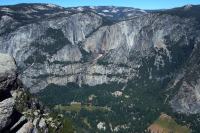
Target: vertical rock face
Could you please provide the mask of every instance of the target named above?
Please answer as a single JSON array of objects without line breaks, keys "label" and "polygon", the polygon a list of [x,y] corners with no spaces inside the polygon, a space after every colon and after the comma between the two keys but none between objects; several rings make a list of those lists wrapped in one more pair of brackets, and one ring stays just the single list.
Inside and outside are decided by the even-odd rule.
[{"label": "vertical rock face", "polygon": [[[43,105],[37,99],[31,98],[27,95],[27,93],[23,88],[19,88],[16,81],[17,79],[17,74],[16,70],[17,68],[13,57],[9,55],[0,53],[0,77],[1,75],[0,87],[0,132],[15,132],[20,133],[24,132],[29,133],[35,133],[42,132],[44,131],[49,132],[49,128],[53,128],[55,130],[53,131],[58,130],[58,133],[62,125],[57,118],[50,117],[52,116],[44,113],[49,113],[49,111],[45,109]],[[54,125],[54,127],[51,127],[51,125]],[[37,121],[39,122],[34,122]]]},{"label": "vertical rock face", "polygon": [[[136,68],[141,65],[143,58],[155,56],[155,64],[157,68],[164,67],[165,62],[162,55],[157,54],[159,50],[163,50],[169,60],[171,60],[171,53],[165,43],[165,36],[172,35],[170,39],[173,41],[177,41],[186,33],[190,36],[194,23],[188,24],[189,19],[182,19],[168,15],[150,14],[127,21],[120,22],[107,27],[101,17],[91,13],[79,13],[66,17],[68,18],[60,18],[42,22],[38,24],[33,24],[26,26],[24,26],[5,36],[0,37],[2,52],[9,53],[15,57],[18,64],[22,70],[19,77],[25,82],[27,87],[29,87],[31,92],[37,92],[51,83],[63,85],[69,82],[76,82],[80,84],[96,85],[99,84],[113,82],[121,82],[125,83],[128,79],[134,78],[137,74]],[[114,75],[124,75],[129,78],[124,78]],[[98,70],[100,65],[102,71]],[[113,75],[112,77],[108,77],[107,75]],[[182,22],[181,27],[180,22]]]},{"label": "vertical rock face", "polygon": [[191,114],[196,114],[200,113],[200,71],[200,57],[199,53],[200,43],[197,43],[194,48],[189,60],[186,64],[188,64],[178,73],[182,73],[183,76],[179,77],[180,76],[176,76],[176,79],[179,79],[173,81],[174,85],[172,88],[174,88],[178,89],[178,93],[175,96],[170,102],[171,106],[173,107],[175,111],[182,113]]},{"label": "vertical rock face", "polygon": [[[56,33],[62,36],[58,36],[61,38],[59,43],[62,43],[62,47],[68,44],[76,44],[79,42],[83,41],[87,35],[91,33],[94,29],[98,28],[102,23],[102,18],[98,16],[91,13],[92,14],[87,14],[77,13],[79,14],[72,15],[69,17],[64,18],[60,18],[49,21],[43,21],[43,22],[39,24],[35,24],[35,23],[25,26],[22,27],[13,32],[7,36],[1,36],[0,38],[1,46],[1,52],[5,52],[10,54],[14,56],[16,61],[21,64],[22,63],[30,56],[40,47],[39,51],[42,52],[47,52],[42,54],[48,54],[49,51],[41,51],[47,48],[44,46],[50,43],[51,41],[53,45],[57,45],[56,41],[54,40],[59,39],[51,36],[51,33],[58,32]],[[53,49],[55,53],[61,49]],[[68,47],[72,49],[74,48],[76,51],[76,47]],[[75,61],[72,59],[68,59],[68,61]],[[79,51],[75,52],[78,53]]]},{"label": "vertical rock face", "polygon": [[180,89],[178,93],[173,99],[171,102],[172,107],[178,112],[183,113],[192,114],[196,114],[200,112],[199,110],[200,106],[200,84],[191,85],[189,84],[185,81],[183,81],[182,86],[181,84]]}]

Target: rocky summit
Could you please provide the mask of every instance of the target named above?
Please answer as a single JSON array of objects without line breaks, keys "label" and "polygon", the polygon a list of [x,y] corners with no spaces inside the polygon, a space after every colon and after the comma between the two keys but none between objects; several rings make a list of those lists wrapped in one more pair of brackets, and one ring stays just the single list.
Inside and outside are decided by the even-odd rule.
[{"label": "rocky summit", "polygon": [[[198,14],[200,10],[200,5],[193,5],[167,10],[148,11],[139,10],[136,16],[131,15],[130,11],[135,11],[135,9],[110,7],[88,7],[66,8],[48,4],[21,4],[17,5],[0,7],[1,14],[0,15],[0,52],[12,55],[15,59],[18,67],[19,77],[31,93],[39,93],[52,85],[64,86],[69,83],[74,83],[81,87],[88,84],[88,88],[100,85],[123,84],[121,90],[127,99],[129,98],[138,99],[134,94],[139,94],[145,97],[159,101],[162,106],[167,105],[171,107],[173,111],[185,114],[196,114],[200,113],[200,89],[199,85],[200,77],[200,71],[199,67],[200,59],[199,51],[200,43],[200,19]],[[16,67],[9,63],[13,58],[2,55],[0,58],[9,60],[0,70],[1,74],[0,78],[1,82],[1,93],[5,93],[10,91],[10,86],[14,85],[16,74],[15,75]],[[129,12],[130,16],[126,14],[126,18],[119,18],[119,16],[110,16],[106,13],[115,14],[115,12],[125,13]],[[132,108],[137,105],[130,100],[127,100],[127,108]],[[12,108],[13,102],[12,98],[6,100],[11,104],[5,105]],[[109,94],[120,90],[113,90]],[[115,17],[120,19],[111,19]],[[12,120],[8,119],[8,123]],[[128,124],[127,127],[132,127]],[[66,102],[72,102],[73,100]]]}]

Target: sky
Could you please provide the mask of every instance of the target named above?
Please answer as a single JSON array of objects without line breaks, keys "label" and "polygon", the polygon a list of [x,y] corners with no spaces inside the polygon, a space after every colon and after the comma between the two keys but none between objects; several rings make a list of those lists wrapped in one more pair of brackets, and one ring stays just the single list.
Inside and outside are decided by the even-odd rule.
[{"label": "sky", "polygon": [[177,7],[180,7],[189,4],[196,5],[200,5],[200,0],[0,0],[0,5],[12,5],[22,3],[42,3],[55,4],[64,7],[68,7],[87,6],[116,6],[131,7],[143,9],[169,9]]}]

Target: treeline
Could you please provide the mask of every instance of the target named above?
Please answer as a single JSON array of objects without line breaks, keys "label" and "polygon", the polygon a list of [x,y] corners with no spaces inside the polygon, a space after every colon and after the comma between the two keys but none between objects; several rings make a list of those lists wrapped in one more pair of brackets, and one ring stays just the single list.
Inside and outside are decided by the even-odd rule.
[{"label": "treeline", "polygon": [[[109,122],[113,127],[117,127],[121,125],[125,125],[129,128],[125,129],[120,127],[119,130],[124,131],[139,131],[137,132],[145,131],[149,125],[153,123],[157,119],[161,112],[157,109],[160,103],[155,104],[152,100],[148,95],[144,95],[145,92],[139,93],[139,90],[134,90],[131,81],[130,86],[128,86],[132,88],[127,88],[123,95],[119,97],[114,97],[111,93],[118,90],[121,91],[124,85],[125,84],[119,84],[115,83],[111,84],[106,84],[98,85],[94,87],[90,87],[86,85],[82,85],[81,87],[74,83],[69,83],[65,86],[60,86],[53,84],[51,84],[42,91],[36,94],[42,101],[52,108],[56,105],[61,104],[64,106],[68,105],[72,101],[80,102],[84,105],[99,106],[105,107],[106,106],[110,109],[104,110],[100,109],[96,110],[87,110],[82,108],[80,112],[73,111],[67,116],[70,116],[74,123],[84,128],[88,125],[83,122],[85,118],[93,130],[98,130],[96,125],[100,122],[105,122],[108,127],[107,127],[105,132],[110,132]],[[92,94],[98,97],[93,98],[93,100],[89,101],[88,98]],[[125,98],[124,95],[129,95],[131,98]],[[130,89],[133,90],[135,91],[130,91]]]}]

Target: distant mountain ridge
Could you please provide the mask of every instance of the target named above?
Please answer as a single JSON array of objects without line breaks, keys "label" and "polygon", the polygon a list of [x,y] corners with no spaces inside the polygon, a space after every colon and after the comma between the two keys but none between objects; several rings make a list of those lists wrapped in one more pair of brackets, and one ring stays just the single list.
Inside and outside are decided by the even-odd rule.
[{"label": "distant mountain ridge", "polygon": [[93,12],[103,17],[108,19],[117,21],[119,20],[130,19],[138,16],[141,15],[156,11],[160,11],[158,10],[143,10],[135,8],[125,7],[105,6],[90,6],[76,7],[72,7],[66,8],[51,4],[39,4],[41,3],[35,4],[31,4],[23,3],[21,4],[4,6],[0,6],[0,17],[2,21],[6,21],[6,23],[2,23],[0,26],[1,29],[0,34],[5,34],[3,33],[11,31],[21,26],[33,23],[36,23],[40,21],[46,21],[57,18],[58,17],[67,17],[70,15],[80,12]]},{"label": "distant mountain ridge", "polygon": [[157,11],[159,10],[144,10],[136,8],[129,7],[125,7],[109,6],[80,6],[82,7],[78,7],[66,8],[68,9],[78,11],[91,11],[103,16],[109,19],[116,20],[121,20],[133,18],[138,16],[141,15]]},{"label": "distant mountain ridge", "polygon": [[[61,14],[67,14],[77,12],[87,11],[91,11],[96,13],[109,19],[116,20],[121,20],[133,18],[140,15],[149,13],[157,11],[160,11],[158,10],[144,10],[136,8],[129,7],[125,7],[107,6],[86,6],[74,7],[70,7],[66,8],[51,4],[16,4],[18,5],[0,6],[0,10],[1,14],[3,14],[16,13],[35,15],[38,17],[42,17],[40,16],[43,15],[47,16],[54,13]],[[32,17],[34,16],[30,16],[28,17]]]}]

